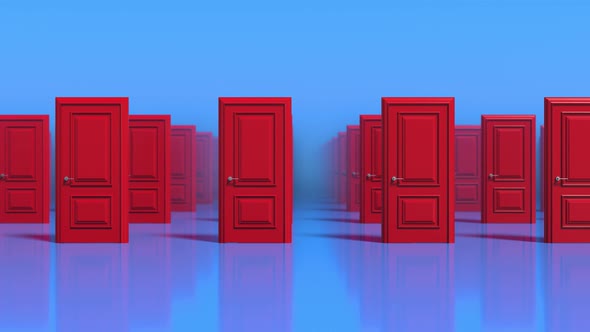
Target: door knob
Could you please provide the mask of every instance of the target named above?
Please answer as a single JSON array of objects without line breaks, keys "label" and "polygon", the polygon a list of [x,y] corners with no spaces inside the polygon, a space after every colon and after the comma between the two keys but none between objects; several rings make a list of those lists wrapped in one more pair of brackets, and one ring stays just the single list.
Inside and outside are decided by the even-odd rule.
[{"label": "door knob", "polygon": [[356,172],[352,172],[351,174],[353,177],[357,177],[358,175],[358,173]]},{"label": "door knob", "polygon": [[230,176],[227,178],[228,183],[229,182],[231,182],[235,180],[240,180],[238,178],[234,178]]},{"label": "door knob", "polygon": [[403,180],[403,178],[398,178],[394,176],[391,178],[392,183],[393,182],[395,182],[399,180]]},{"label": "door knob", "polygon": [[1,174],[0,175],[0,179],[4,179],[7,178],[7,175],[3,173]]},{"label": "door knob", "polygon": [[498,176],[498,175],[490,173],[488,176],[490,179],[495,177]]},{"label": "door knob", "polygon": [[72,181],[75,179],[71,178],[70,178],[67,176],[64,177],[64,182]]},{"label": "door knob", "polygon": [[568,180],[568,178],[562,178],[558,176],[555,178],[556,183],[557,182],[558,182],[562,180]]},{"label": "door knob", "polygon": [[375,177],[377,175],[371,174],[367,174],[366,177],[369,178]]}]

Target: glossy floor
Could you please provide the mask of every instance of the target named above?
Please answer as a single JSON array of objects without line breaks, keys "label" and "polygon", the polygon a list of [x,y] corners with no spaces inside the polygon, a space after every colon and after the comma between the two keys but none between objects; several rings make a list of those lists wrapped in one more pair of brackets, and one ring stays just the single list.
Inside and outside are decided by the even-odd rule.
[{"label": "glossy floor", "polygon": [[53,226],[0,224],[0,331],[114,332],[119,331],[251,331],[255,332],[398,331],[590,331],[590,245],[579,244],[549,245],[542,243],[542,219],[535,225],[480,225],[476,213],[457,213],[456,245],[430,244],[386,245],[379,243],[380,225],[361,225],[353,223],[359,214],[343,212],[335,204],[296,209],[294,224],[294,243],[290,245],[250,244],[217,244],[217,223],[215,209],[201,206],[197,214],[175,213],[171,225],[131,225],[130,244],[53,244]]}]

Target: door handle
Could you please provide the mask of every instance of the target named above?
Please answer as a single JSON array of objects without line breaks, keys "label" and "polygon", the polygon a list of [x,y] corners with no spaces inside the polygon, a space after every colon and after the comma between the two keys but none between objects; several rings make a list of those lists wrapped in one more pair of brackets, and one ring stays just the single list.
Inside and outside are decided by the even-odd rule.
[{"label": "door handle", "polygon": [[366,176],[367,178],[371,178],[377,176],[374,174],[367,174]]},{"label": "door handle", "polygon": [[490,173],[490,174],[487,176],[491,179],[498,176],[498,175]]},{"label": "door handle", "polygon": [[2,173],[1,175],[0,173],[0,179],[6,179],[8,176],[6,174]]},{"label": "door handle", "polygon": [[67,182],[75,180],[73,179],[75,178],[71,178],[67,176],[64,177],[64,182]]},{"label": "door handle", "polygon": [[231,182],[235,180],[240,180],[238,178],[234,178],[230,176],[227,178],[228,183],[229,182]]},{"label": "door handle", "polygon": [[403,180],[403,178],[398,178],[394,176],[391,178],[392,183],[393,182],[395,182],[399,180]]},{"label": "door handle", "polygon": [[357,172],[353,172],[351,173],[352,177],[357,177],[358,175],[358,173]]},{"label": "door handle", "polygon": [[562,180],[568,180],[568,178],[562,178],[558,176],[555,178],[556,183],[557,182],[558,182]]}]

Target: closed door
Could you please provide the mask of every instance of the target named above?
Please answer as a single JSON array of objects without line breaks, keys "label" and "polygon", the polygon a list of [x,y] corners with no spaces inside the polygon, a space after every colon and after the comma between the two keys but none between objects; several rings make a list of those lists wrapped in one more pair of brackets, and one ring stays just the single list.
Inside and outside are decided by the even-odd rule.
[{"label": "closed door", "polygon": [[360,211],[360,127],[357,125],[349,125],[347,128],[347,150],[348,154],[347,161],[347,186],[348,184],[347,193],[347,210],[353,212]]},{"label": "closed door", "polygon": [[482,177],[483,189],[483,204],[481,217],[482,223],[536,223],[535,184],[536,173],[535,164],[535,115],[482,115],[483,161],[484,168]]},{"label": "closed door", "polygon": [[293,158],[291,104],[291,98],[219,98],[220,171],[219,234],[219,242],[269,242],[290,243],[291,239],[293,180]]},{"label": "closed door", "polygon": [[196,127],[191,125],[173,125],[171,128],[171,207],[172,211],[196,211],[196,173],[195,169],[196,161],[196,149],[195,145],[196,139]]},{"label": "closed door", "polygon": [[338,195],[338,202],[341,204],[346,204],[347,197],[348,193],[347,178],[346,174],[347,150],[347,141],[345,132],[338,132],[338,171],[339,175],[338,184],[339,188]]},{"label": "closed door", "polygon": [[361,170],[360,174],[361,186],[361,190],[360,221],[363,223],[380,223],[382,219],[383,199],[382,180],[383,147],[382,124],[380,115],[360,115],[360,122],[361,152]]},{"label": "closed door", "polygon": [[212,132],[196,132],[196,149],[197,153],[196,164],[196,196],[197,204],[211,204],[213,201],[213,193],[212,189],[213,177],[213,168],[212,161],[213,163],[212,148]]},{"label": "closed door", "polygon": [[384,142],[384,177],[383,181],[384,199],[382,232],[383,242],[454,242],[454,98],[382,98],[382,114]]},{"label": "closed door", "polygon": [[455,207],[456,211],[481,211],[482,193],[481,181],[482,153],[481,126],[456,126],[455,131]]},{"label": "closed door", "polygon": [[130,115],[129,120],[129,223],[170,223],[171,217],[170,204],[170,165],[171,161],[170,150],[170,140],[171,128],[169,115]]},{"label": "closed door", "polygon": [[128,243],[128,175],[129,141],[128,98],[56,98],[56,242],[105,242]]},{"label": "closed door", "polygon": [[2,138],[2,144],[0,144],[0,223],[49,223],[50,197],[50,154],[49,115],[0,115],[0,134]]},{"label": "closed door", "polygon": [[590,155],[588,151],[588,145],[590,141],[590,98],[545,98],[545,105],[545,180],[546,210],[544,214],[545,234],[545,242],[551,243],[568,242],[590,242]]}]

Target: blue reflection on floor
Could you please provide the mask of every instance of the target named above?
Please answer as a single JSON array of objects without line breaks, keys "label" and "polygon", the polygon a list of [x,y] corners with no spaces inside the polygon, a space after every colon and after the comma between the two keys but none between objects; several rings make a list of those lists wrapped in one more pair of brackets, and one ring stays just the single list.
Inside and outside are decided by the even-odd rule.
[{"label": "blue reflection on floor", "polygon": [[325,332],[329,331],[590,331],[590,245],[580,244],[545,245],[542,241],[542,219],[535,225],[481,225],[478,213],[457,213],[456,244],[379,244],[380,226],[355,224],[359,214],[344,212],[340,206],[327,204],[296,209],[293,245],[259,244],[234,244],[218,245],[216,211],[212,206],[199,206],[199,213],[174,213],[172,225],[130,225],[130,244],[77,244],[57,245],[53,243],[53,226],[0,224],[0,331],[113,331],[273,331]]}]

